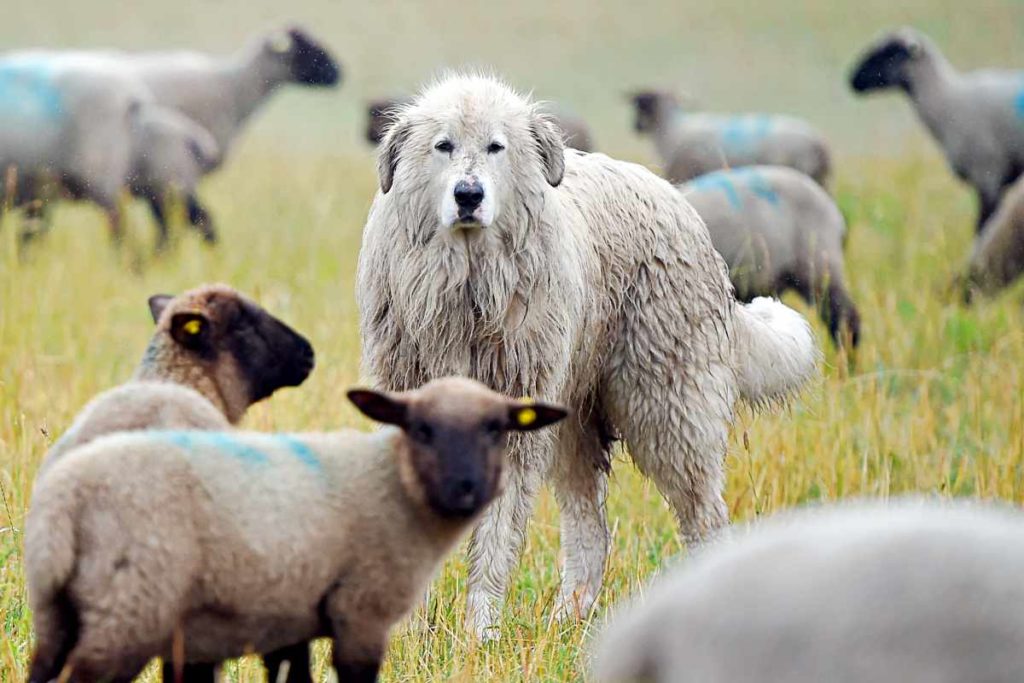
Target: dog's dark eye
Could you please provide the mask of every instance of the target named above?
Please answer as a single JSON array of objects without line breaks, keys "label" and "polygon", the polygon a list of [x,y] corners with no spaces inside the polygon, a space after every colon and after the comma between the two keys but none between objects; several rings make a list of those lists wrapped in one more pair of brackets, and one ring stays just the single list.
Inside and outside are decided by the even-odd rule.
[{"label": "dog's dark eye", "polygon": [[433,437],[433,431],[429,424],[424,423],[420,423],[411,430],[411,435],[414,440],[423,444],[429,444]]},{"label": "dog's dark eye", "polygon": [[434,148],[439,151],[443,153],[450,153],[453,151],[454,147],[453,143],[448,140],[442,140],[435,144]]},{"label": "dog's dark eye", "polygon": [[499,142],[492,142],[487,148],[487,152],[490,154],[495,154],[505,149],[505,146]]}]

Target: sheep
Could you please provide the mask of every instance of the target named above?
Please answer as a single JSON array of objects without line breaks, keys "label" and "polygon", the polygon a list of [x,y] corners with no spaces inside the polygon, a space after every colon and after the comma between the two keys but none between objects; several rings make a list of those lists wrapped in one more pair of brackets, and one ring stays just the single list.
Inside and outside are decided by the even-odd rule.
[{"label": "sheep", "polygon": [[[15,206],[41,200],[30,208],[36,214],[45,214],[45,202],[57,194],[96,202],[107,214],[112,236],[116,242],[122,238],[119,195],[126,187],[163,195],[172,188],[191,193],[200,174],[219,162],[219,150],[209,133],[186,117],[156,105],[142,83],[98,60],[76,53],[28,51],[6,54],[0,61],[0,166],[6,174],[5,190],[8,202]],[[166,226],[161,225],[158,246],[166,242]],[[214,238],[211,227],[206,239]]]},{"label": "sheep", "polygon": [[808,123],[795,117],[772,114],[719,114],[687,111],[679,97],[667,91],[645,90],[630,95],[635,114],[634,127],[638,134],[653,136],[656,150],[663,163],[665,177],[674,183],[682,183],[715,170],[752,165],[779,165],[788,166],[804,173],[825,187],[832,167],[829,146],[823,136]]},{"label": "sheep", "polygon": [[693,546],[714,537],[729,521],[722,494],[726,440],[738,396],[754,404],[779,400],[797,390],[815,371],[817,351],[806,319],[776,301],[759,298],[747,307],[736,303],[724,264],[698,215],[674,187],[640,166],[564,149],[560,132],[529,101],[495,78],[454,74],[427,88],[390,128],[377,156],[380,186],[367,218],[356,276],[365,373],[385,389],[402,390],[451,373],[471,376],[503,394],[535,396],[578,408],[577,416],[555,433],[519,437],[512,445],[510,487],[475,531],[471,542],[467,622],[476,636],[495,639],[499,608],[521,547],[534,495],[546,476],[553,480],[562,515],[562,543],[566,556],[557,611],[564,618],[588,612],[601,588],[608,539],[604,508],[609,442],[620,435],[640,470],[652,478],[677,514],[684,540]]},{"label": "sheep", "polygon": [[912,28],[904,27],[884,34],[867,49],[852,71],[849,82],[852,90],[861,95],[896,88],[903,90],[911,100],[919,118],[943,150],[951,170],[976,191],[979,201],[979,211],[976,226],[979,233],[996,208],[1003,192],[1024,170],[1024,72],[988,69],[965,73],[958,72],[946,59],[930,39]]},{"label": "sheep", "polygon": [[890,505],[858,504],[787,514],[760,524],[746,536],[712,548],[656,581],[638,602],[616,614],[594,646],[594,680],[601,683],[696,681],[711,683],[854,681],[921,683],[1024,680],[1024,590],[1019,579],[1024,571],[1024,519],[1019,511],[978,505],[941,505],[919,501]]},{"label": "sheep", "polygon": [[[593,135],[589,126],[582,118],[574,114],[564,107],[544,102],[540,108],[562,132],[566,146],[584,152],[590,152],[594,150]],[[367,141],[377,146],[383,139],[390,125],[399,111],[413,102],[411,97],[397,97],[395,98],[382,98],[369,102],[367,109],[367,126],[365,134]]]},{"label": "sheep", "polygon": [[1024,178],[1018,180],[1005,192],[996,212],[991,215],[981,233],[975,241],[969,263],[965,295],[969,302],[975,289],[987,294],[992,294],[1009,285],[1024,271]]},{"label": "sheep", "polygon": [[339,681],[375,681],[390,629],[419,599],[440,563],[503,486],[507,434],[539,429],[563,419],[568,411],[556,405],[504,398],[470,379],[447,378],[399,395],[357,388],[347,395],[366,416],[390,426],[375,433],[269,434],[237,432],[169,431],[123,433],[101,438],[66,455],[36,488],[25,527],[25,568],[37,639],[29,681],[45,683],[66,670],[71,681],[129,680],[154,656],[169,658],[177,647],[187,661],[211,664],[252,651],[262,652],[325,635],[333,638],[333,661]]},{"label": "sheep", "polygon": [[845,286],[843,252],[846,230],[844,218],[828,193],[806,175],[784,166],[752,166],[739,169],[718,171],[700,176],[679,188],[707,226],[714,246],[729,266],[730,278],[740,299],[750,301],[754,296],[775,295],[793,287],[808,303],[817,303],[835,344],[842,344],[842,330],[844,326],[854,347],[859,341],[860,316]]},{"label": "sheep", "polygon": [[65,434],[51,447],[41,464],[38,477],[73,449],[111,432],[157,428],[191,428],[226,429],[239,422],[248,407],[283,387],[301,385],[314,367],[314,352],[308,341],[254,302],[226,285],[204,285],[176,297],[156,294],[148,300],[156,330],[131,381],[97,396],[81,411]]}]

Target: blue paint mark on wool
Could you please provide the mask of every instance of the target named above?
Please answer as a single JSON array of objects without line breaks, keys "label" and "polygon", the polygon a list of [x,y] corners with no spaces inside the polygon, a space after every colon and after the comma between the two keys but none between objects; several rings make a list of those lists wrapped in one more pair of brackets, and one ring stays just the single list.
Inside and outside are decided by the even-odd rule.
[{"label": "blue paint mark on wool", "polygon": [[320,460],[313,450],[294,436],[287,434],[278,434],[273,437],[284,444],[294,456],[306,465],[316,470],[322,470],[322,464]]},{"label": "blue paint mark on wool", "polygon": [[4,115],[25,118],[59,119],[63,114],[63,96],[59,88],[54,84],[52,67],[43,60],[33,59],[18,59],[0,64],[0,115]]},{"label": "blue paint mark on wool", "polygon": [[753,147],[769,134],[774,126],[773,118],[768,115],[749,115],[729,118],[723,124],[720,134],[722,143],[727,152],[738,153],[752,152]]},{"label": "blue paint mark on wool", "polygon": [[738,209],[742,208],[742,202],[738,192],[733,182],[729,177],[729,171],[719,171],[706,174],[698,177],[689,184],[689,187],[698,192],[704,192],[720,190],[724,192],[730,204],[734,209]]},{"label": "blue paint mark on wool", "polygon": [[743,209],[743,202],[737,186],[743,187],[758,197],[776,206],[779,204],[780,198],[769,182],[759,171],[749,168],[715,171],[701,176],[691,181],[688,187],[697,192],[720,191],[724,192],[733,209],[738,210]]},{"label": "blue paint mark on wool", "polygon": [[1024,90],[1021,90],[1017,95],[1014,102],[1015,110],[1018,118],[1024,119]]},{"label": "blue paint mark on wool", "polygon": [[302,463],[318,472],[322,470],[322,464],[315,452],[295,436],[286,434],[247,435],[245,442],[229,432],[154,430],[146,433],[149,437],[168,442],[185,450],[210,449],[233,456],[249,464],[267,464],[271,461],[266,453],[256,446],[264,441],[267,451],[282,447]]}]

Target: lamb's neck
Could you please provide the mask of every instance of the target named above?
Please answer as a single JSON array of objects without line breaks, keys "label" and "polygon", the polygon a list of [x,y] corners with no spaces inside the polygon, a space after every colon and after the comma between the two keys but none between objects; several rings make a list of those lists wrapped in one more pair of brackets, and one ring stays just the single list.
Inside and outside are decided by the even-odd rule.
[{"label": "lamb's neck", "polygon": [[680,106],[674,105],[659,113],[659,119],[654,131],[655,148],[665,164],[670,162],[676,147],[679,133],[678,129],[685,121],[688,113]]},{"label": "lamb's neck", "polygon": [[941,141],[949,135],[951,126],[955,126],[958,119],[960,102],[957,97],[960,75],[941,54],[932,53],[914,65],[914,71],[907,91],[921,120],[934,136]]},{"label": "lamb's neck", "polygon": [[260,46],[251,46],[219,64],[220,79],[230,93],[234,104],[233,113],[236,124],[242,124],[285,80],[278,67],[268,60]]},{"label": "lamb's neck", "polygon": [[169,353],[158,344],[152,342],[133,377],[134,381],[168,382],[179,384],[196,391],[212,403],[232,424],[236,424],[244,414],[245,407],[239,408],[231,406],[213,378],[193,362],[176,362],[173,352]]}]

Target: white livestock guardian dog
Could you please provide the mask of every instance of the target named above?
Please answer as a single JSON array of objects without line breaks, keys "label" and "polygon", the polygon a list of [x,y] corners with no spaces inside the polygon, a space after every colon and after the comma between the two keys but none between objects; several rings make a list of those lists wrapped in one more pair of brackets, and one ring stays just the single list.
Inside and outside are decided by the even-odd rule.
[{"label": "white livestock guardian dog", "polygon": [[365,228],[358,275],[364,367],[378,383],[391,390],[410,389],[438,376],[469,375],[506,395],[528,396],[570,405],[575,413],[559,429],[514,436],[505,494],[491,506],[471,538],[468,619],[477,635],[491,637],[516,562],[535,495],[546,477],[553,482],[560,509],[564,562],[558,614],[587,614],[601,587],[609,539],[604,510],[610,442],[621,437],[638,468],[653,480],[676,514],[686,543],[699,545],[728,524],[722,464],[737,397],[758,405],[786,397],[815,373],[817,350],[805,319],[777,301],[759,298],[746,307],[735,302],[724,263],[714,250],[702,220],[672,186],[641,167],[596,154],[566,152],[556,128],[529,101],[490,77],[455,75],[436,83],[400,112],[379,150],[380,187]]}]

